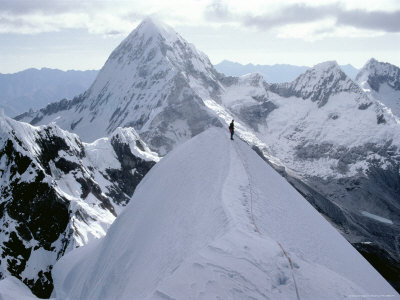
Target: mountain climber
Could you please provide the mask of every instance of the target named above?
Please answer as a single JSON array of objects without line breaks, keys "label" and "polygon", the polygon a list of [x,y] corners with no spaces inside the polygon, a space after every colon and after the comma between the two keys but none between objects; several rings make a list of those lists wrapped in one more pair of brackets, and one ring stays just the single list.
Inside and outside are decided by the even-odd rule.
[{"label": "mountain climber", "polygon": [[229,126],[229,128],[231,135],[231,140],[233,140],[234,128],[234,121],[233,119]]}]

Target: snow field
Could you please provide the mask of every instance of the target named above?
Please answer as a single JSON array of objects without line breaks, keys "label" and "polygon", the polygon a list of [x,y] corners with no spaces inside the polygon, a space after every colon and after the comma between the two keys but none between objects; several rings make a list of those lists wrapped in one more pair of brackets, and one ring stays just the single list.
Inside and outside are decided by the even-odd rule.
[{"label": "snow field", "polygon": [[[293,273],[297,283],[300,299],[343,299],[351,295],[363,295],[392,294],[394,299],[399,296],[390,286],[326,220],[316,212],[309,203],[245,144],[238,139],[230,142],[227,132],[220,129],[210,129],[172,151],[147,174],[138,187],[132,200],[110,228],[106,237],[99,241],[72,252],[60,260],[56,265],[53,273],[55,281],[55,295],[60,299],[210,299],[218,297],[222,299],[296,299],[296,290],[289,261],[277,242],[281,243],[293,263]],[[255,223],[260,233],[256,233]]]}]

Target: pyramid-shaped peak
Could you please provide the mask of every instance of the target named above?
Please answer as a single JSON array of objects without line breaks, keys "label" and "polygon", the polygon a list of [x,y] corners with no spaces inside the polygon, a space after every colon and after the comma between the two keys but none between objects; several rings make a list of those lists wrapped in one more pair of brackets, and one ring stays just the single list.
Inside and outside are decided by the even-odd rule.
[{"label": "pyramid-shaped peak", "polygon": [[150,37],[162,36],[164,39],[169,40],[175,40],[179,38],[179,34],[170,26],[164,23],[158,19],[153,17],[146,17],[130,35],[131,36],[142,35]]},{"label": "pyramid-shaped peak", "polygon": [[335,61],[327,61],[325,62],[320,63],[316,65],[311,69],[326,71],[337,69],[336,68],[340,70],[340,68],[337,62]]},{"label": "pyramid-shaped peak", "polygon": [[319,83],[323,82],[327,78],[333,75],[336,80],[346,80],[347,77],[340,67],[336,61],[328,61],[317,64],[310,69],[309,69],[304,73],[299,76],[295,81],[302,81],[304,85],[305,83],[313,85],[319,82]]}]

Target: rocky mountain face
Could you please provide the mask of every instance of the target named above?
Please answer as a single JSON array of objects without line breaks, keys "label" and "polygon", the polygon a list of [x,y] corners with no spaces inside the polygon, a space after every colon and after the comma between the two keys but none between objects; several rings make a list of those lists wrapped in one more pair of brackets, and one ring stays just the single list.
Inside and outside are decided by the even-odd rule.
[{"label": "rocky mountain face", "polygon": [[138,183],[159,158],[148,148],[133,129],[117,128],[110,137],[100,139],[90,144],[82,143],[77,135],[66,132],[53,124],[40,127],[36,127],[1,116],[0,121],[0,171],[1,175],[0,190],[0,274],[1,278],[11,275],[21,280],[39,297],[49,297],[53,289],[51,271],[55,262],[66,253],[87,243],[91,240],[105,235],[106,231],[117,215],[130,199]]},{"label": "rocky mountain face", "polygon": [[[46,124],[54,122],[63,129],[75,132],[85,141],[93,141],[98,138],[112,134],[118,127],[134,127],[150,148],[162,156],[182,142],[212,126],[220,126],[235,119],[236,133],[251,145],[269,163],[300,191],[316,209],[320,212],[399,290],[400,260],[398,250],[399,223],[400,159],[400,125],[397,117],[387,109],[387,105],[366,91],[364,87],[348,77],[335,62],[322,63],[308,70],[292,82],[280,84],[267,84],[260,74],[250,74],[240,77],[228,77],[217,73],[205,55],[198,51],[169,27],[147,19],[134,30],[112,53],[91,88],[71,101],[62,101],[48,106],[41,111],[22,114],[16,119],[36,124]],[[105,185],[114,184],[116,180],[120,188],[128,187],[118,183],[126,176],[114,175]],[[394,81],[387,77],[390,82],[381,84],[395,87]],[[101,174],[105,171],[110,164],[104,164]],[[102,143],[101,139],[89,145],[98,145]],[[113,194],[124,195],[116,190]]]},{"label": "rocky mountain face", "polygon": [[370,96],[383,103],[395,116],[400,117],[400,68],[397,67],[388,63],[379,62],[374,59],[370,59],[360,71],[356,78],[356,80],[366,93]]},{"label": "rocky mountain face", "polygon": [[339,67],[336,62],[328,61],[317,65],[299,76],[292,82],[280,84],[272,84],[269,88],[269,90],[285,98],[293,96],[298,98],[309,99],[317,103],[319,107],[324,106],[332,95],[342,92],[348,92],[360,94],[361,105],[370,105],[370,102],[366,96],[360,91],[360,87],[351,80]]},{"label": "rocky mountain face", "polygon": [[77,133],[84,141],[91,141],[109,134],[119,126],[124,127],[130,126],[134,127],[149,146],[164,156],[174,145],[188,139],[209,127],[217,125],[217,119],[209,113],[203,103],[202,98],[207,97],[214,97],[219,93],[221,88],[217,80],[218,75],[207,57],[196,49],[171,28],[166,25],[158,23],[150,19],[146,19],[113,51],[93,84],[87,92],[71,101],[52,105],[36,113],[26,114],[16,118],[34,124],[45,124],[54,121],[63,128]]},{"label": "rocky mountain face", "polygon": [[378,92],[382,84],[386,84],[395,90],[400,90],[400,69],[396,66],[392,65],[388,63],[379,62],[373,58],[369,60],[356,77],[356,81],[360,82],[362,79],[366,80],[370,87],[374,90]]}]

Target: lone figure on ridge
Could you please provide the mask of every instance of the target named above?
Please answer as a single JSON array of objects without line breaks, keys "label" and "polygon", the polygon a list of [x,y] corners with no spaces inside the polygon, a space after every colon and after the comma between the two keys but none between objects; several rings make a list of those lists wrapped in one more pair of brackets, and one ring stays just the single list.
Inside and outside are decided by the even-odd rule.
[{"label": "lone figure on ridge", "polygon": [[233,119],[229,126],[229,128],[231,135],[231,140],[233,140],[234,128],[234,121]]}]

